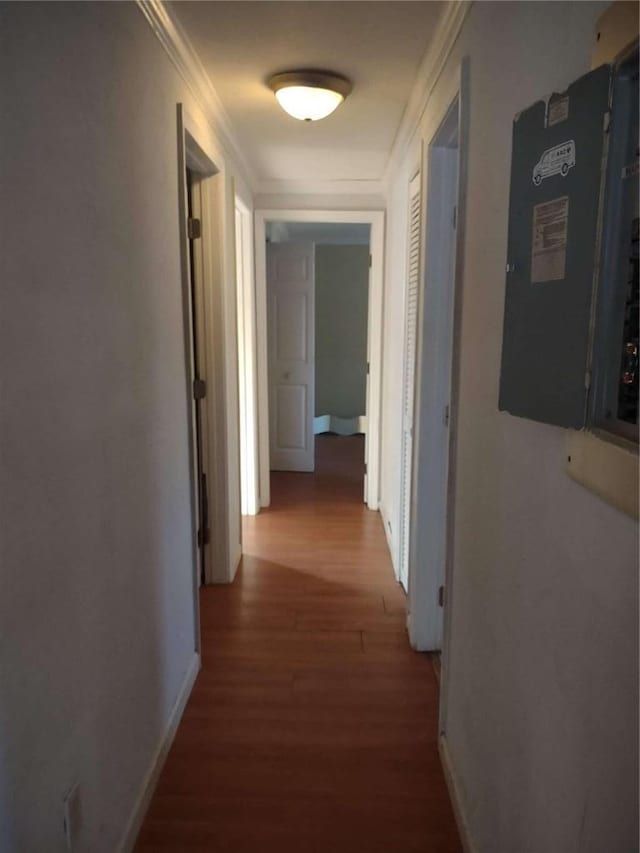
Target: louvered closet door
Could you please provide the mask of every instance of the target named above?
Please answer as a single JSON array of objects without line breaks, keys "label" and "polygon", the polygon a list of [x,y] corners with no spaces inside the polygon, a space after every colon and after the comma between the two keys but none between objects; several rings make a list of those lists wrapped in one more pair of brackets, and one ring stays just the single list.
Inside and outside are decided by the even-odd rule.
[{"label": "louvered closet door", "polygon": [[420,173],[414,177],[409,186],[408,271],[406,298],[404,371],[403,380],[401,497],[400,506],[400,565],[399,569],[400,581],[406,591],[408,587],[411,499],[412,449],[416,350],[417,321],[419,286],[421,211]]}]

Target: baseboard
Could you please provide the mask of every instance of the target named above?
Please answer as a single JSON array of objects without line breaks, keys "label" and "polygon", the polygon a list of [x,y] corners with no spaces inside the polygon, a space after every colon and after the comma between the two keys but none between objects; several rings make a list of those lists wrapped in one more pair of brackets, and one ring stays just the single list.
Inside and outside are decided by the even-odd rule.
[{"label": "baseboard", "polygon": [[472,841],[467,822],[464,813],[460,793],[450,755],[445,734],[440,734],[438,741],[438,747],[446,782],[451,800],[457,826],[464,853],[477,853],[476,848]]},{"label": "baseboard", "polygon": [[230,565],[231,572],[230,573],[229,583],[233,583],[239,566],[242,555],[242,547],[241,543],[237,543],[232,550],[231,560]]},{"label": "baseboard", "polygon": [[358,416],[350,418],[344,418],[327,414],[314,417],[314,435],[330,432],[343,436],[347,436],[366,433],[366,416]]},{"label": "baseboard", "polygon": [[117,848],[118,853],[132,853],[135,843],[154,792],[161,772],[200,668],[200,658],[199,654],[194,654],[171,712],[167,726],[152,760],[151,765],[144,779],[120,844]]},{"label": "baseboard", "polygon": [[399,581],[399,573],[396,564],[394,548],[394,544],[388,520],[384,506],[381,501],[379,505],[379,510],[383,525],[386,540],[391,560],[392,566],[396,580]]}]

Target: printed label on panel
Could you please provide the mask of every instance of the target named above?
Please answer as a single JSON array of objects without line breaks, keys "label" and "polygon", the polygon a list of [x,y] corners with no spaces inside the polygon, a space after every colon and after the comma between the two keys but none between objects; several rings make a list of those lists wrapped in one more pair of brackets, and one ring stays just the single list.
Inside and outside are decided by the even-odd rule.
[{"label": "printed label on panel", "polygon": [[531,261],[531,279],[532,283],[564,279],[566,262],[569,200],[568,195],[536,205],[533,209],[533,231]]},{"label": "printed label on panel", "polygon": [[550,127],[566,120],[569,115],[569,95],[554,100],[549,103],[547,119],[547,126]]}]

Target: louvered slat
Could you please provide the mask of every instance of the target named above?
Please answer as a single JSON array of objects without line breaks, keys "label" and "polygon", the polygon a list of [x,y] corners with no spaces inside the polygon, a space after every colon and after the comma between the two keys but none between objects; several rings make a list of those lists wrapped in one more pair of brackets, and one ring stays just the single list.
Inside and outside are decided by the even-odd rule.
[{"label": "louvered slat", "polygon": [[412,435],[418,304],[419,288],[421,214],[420,175],[414,177],[409,186],[408,259],[405,326],[405,343],[403,381],[402,441],[401,464],[400,520],[400,579],[404,586],[408,586],[412,452]]}]

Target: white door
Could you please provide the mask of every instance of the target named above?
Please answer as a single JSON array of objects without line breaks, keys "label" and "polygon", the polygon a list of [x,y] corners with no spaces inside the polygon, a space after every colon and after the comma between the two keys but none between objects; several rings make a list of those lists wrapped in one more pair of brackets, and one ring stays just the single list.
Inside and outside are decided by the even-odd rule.
[{"label": "white door", "polygon": [[412,472],[414,406],[417,320],[419,287],[421,207],[420,176],[419,172],[410,183],[409,188],[408,271],[405,316],[405,341],[403,387],[402,436],[400,518],[399,579],[404,589],[408,591]]},{"label": "white door", "polygon": [[281,243],[267,245],[267,274],[269,381],[270,470],[314,471],[314,444],[313,421],[315,409],[315,292],[314,243]]}]

